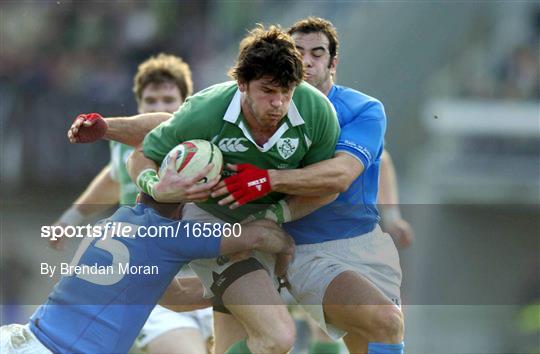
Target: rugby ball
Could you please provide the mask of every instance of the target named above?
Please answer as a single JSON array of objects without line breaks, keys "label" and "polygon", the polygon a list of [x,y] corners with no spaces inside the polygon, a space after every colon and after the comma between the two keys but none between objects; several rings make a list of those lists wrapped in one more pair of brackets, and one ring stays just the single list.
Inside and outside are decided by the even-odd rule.
[{"label": "rugby ball", "polygon": [[214,166],[210,172],[202,179],[197,184],[204,183],[216,177],[221,173],[223,165],[223,159],[222,154],[217,146],[208,141],[196,139],[183,142],[175,147],[167,154],[162,163],[159,172],[160,176],[163,170],[171,163],[172,156],[177,156],[175,169],[179,175],[188,178],[193,177],[209,164],[213,162]]}]

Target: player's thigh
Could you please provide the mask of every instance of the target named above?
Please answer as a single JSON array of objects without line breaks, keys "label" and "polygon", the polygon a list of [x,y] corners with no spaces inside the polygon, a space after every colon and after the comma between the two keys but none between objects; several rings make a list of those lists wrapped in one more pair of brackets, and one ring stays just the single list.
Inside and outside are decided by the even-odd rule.
[{"label": "player's thigh", "polygon": [[222,354],[233,344],[247,337],[247,333],[242,325],[235,317],[230,314],[214,311],[214,354]]},{"label": "player's thigh", "polygon": [[206,342],[198,329],[194,328],[177,328],[164,333],[147,344],[147,352],[150,354],[207,354]]},{"label": "player's thigh", "polygon": [[357,334],[349,333],[343,339],[345,343],[350,354],[368,354],[368,344],[369,342],[366,337]]},{"label": "player's thigh", "polygon": [[[224,292],[222,299],[225,306],[231,313],[244,327],[250,338],[256,338],[263,343],[278,343],[282,345],[294,341],[295,331],[295,325],[284,303],[276,289],[267,272],[261,269],[244,275],[231,284]],[[222,328],[215,328],[216,332]]]},{"label": "player's thigh", "polygon": [[367,337],[382,307],[395,307],[391,300],[380,291],[375,285],[360,274],[352,271],[345,271],[335,277],[326,290],[323,302],[323,308],[325,317],[327,322],[345,331],[350,331]]},{"label": "player's thigh", "polygon": [[273,284],[265,270],[258,270],[244,275],[231,284],[224,292],[222,298],[223,303],[231,315],[220,312],[214,312],[215,354],[223,354],[232,344],[249,336],[253,340],[263,347],[273,342],[281,344],[288,341],[292,347],[295,332],[294,323]]}]

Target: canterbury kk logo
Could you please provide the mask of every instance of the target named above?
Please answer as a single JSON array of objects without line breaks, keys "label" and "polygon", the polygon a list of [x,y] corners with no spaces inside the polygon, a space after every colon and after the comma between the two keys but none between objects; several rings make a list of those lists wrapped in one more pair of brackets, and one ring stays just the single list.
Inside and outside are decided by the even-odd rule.
[{"label": "canterbury kk logo", "polygon": [[294,154],[298,146],[299,140],[298,138],[281,138],[277,143],[277,149],[279,153],[282,157],[283,159],[287,159]]},{"label": "canterbury kk logo", "polygon": [[242,144],[243,142],[247,142],[247,138],[225,138],[220,141],[218,145],[221,151],[226,152],[244,152],[248,150],[248,147],[247,147]]}]

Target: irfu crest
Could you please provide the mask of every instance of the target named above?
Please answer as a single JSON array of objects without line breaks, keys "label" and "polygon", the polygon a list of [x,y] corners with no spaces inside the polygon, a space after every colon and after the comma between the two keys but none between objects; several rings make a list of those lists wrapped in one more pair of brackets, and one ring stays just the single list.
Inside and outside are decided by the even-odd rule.
[{"label": "irfu crest", "polygon": [[298,146],[299,140],[298,138],[281,138],[277,143],[277,149],[280,155],[285,159],[287,159],[294,154]]}]

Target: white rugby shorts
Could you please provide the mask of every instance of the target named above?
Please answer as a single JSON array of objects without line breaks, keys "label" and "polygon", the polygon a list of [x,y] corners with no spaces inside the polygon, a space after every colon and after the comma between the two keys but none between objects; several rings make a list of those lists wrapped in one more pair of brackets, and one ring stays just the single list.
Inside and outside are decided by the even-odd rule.
[{"label": "white rugby shorts", "polygon": [[377,226],[373,231],[352,238],[336,240],[313,244],[297,245],[295,257],[288,270],[288,279],[291,286],[290,291],[292,295],[297,301],[330,337],[338,339],[344,336],[346,332],[326,323],[322,304],[326,290],[331,282],[340,274],[346,271],[352,271],[361,275],[371,282],[390,300],[400,307],[400,289],[402,276],[398,253],[391,236],[385,233]]},{"label": "white rugby shorts", "polygon": [[0,354],[52,354],[52,352],[39,341],[32,332],[27,323],[26,325],[16,324],[11,324],[0,327]]}]

